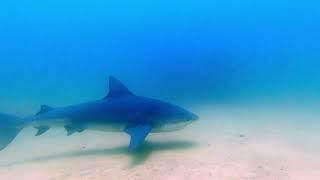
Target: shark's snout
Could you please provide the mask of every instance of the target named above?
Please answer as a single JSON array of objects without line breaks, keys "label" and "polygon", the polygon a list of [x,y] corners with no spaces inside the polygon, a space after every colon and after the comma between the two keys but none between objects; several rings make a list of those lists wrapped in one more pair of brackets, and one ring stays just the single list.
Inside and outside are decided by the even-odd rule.
[{"label": "shark's snout", "polygon": [[191,112],[189,112],[188,112],[186,117],[185,115],[185,120],[187,121],[194,122],[192,121],[197,121],[199,118],[199,116]]},{"label": "shark's snout", "polygon": [[195,114],[191,114],[190,119],[190,121],[195,121],[199,119],[199,116]]}]

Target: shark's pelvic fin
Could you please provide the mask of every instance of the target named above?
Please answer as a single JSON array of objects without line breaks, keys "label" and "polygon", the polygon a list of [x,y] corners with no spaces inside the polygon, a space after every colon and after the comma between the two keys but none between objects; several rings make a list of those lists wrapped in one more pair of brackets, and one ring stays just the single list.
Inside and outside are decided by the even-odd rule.
[{"label": "shark's pelvic fin", "polygon": [[47,126],[40,126],[38,127],[34,127],[38,130],[35,136],[39,136],[43,134],[49,130],[51,128]]},{"label": "shark's pelvic fin", "polygon": [[67,136],[70,136],[77,132],[80,133],[84,131],[85,129],[84,127],[78,126],[74,126],[71,124],[72,125],[68,125],[64,126],[64,127],[67,132]]},{"label": "shark's pelvic fin", "polygon": [[70,136],[77,132],[77,131],[70,126],[68,125],[64,126],[64,127],[67,132],[67,136]]},{"label": "shark's pelvic fin", "polygon": [[54,109],[54,108],[51,107],[46,105],[42,105],[40,111],[35,115],[39,115],[45,113],[46,113]]},{"label": "shark's pelvic fin", "polygon": [[109,93],[106,97],[106,98],[117,97],[126,96],[130,96],[134,94],[122,83],[117,79],[111,76],[109,78]]},{"label": "shark's pelvic fin", "polygon": [[125,132],[128,133],[131,137],[129,148],[130,151],[134,151],[138,149],[142,143],[143,143],[150,132],[152,128],[151,126],[146,124],[147,125],[143,124],[141,125],[131,126],[125,129]]}]

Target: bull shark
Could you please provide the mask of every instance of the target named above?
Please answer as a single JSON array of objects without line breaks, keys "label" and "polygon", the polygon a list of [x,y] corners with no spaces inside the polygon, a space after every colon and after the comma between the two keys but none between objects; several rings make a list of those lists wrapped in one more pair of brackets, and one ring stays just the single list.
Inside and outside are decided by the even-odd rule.
[{"label": "bull shark", "polygon": [[0,114],[0,151],[6,148],[12,142],[22,129],[29,127],[33,127],[37,129],[35,136],[39,136],[47,132],[50,128],[59,127],[64,128],[69,136],[75,133],[80,133],[87,130],[94,130],[108,132],[124,132],[130,135],[130,143],[128,148],[131,152],[137,150],[143,143],[148,135],[152,133],[170,132],[182,129],[191,123],[197,120],[198,116],[181,107],[165,102],[151,98],[134,95],[126,86],[117,79],[111,76],[109,79],[109,92],[105,98],[90,102],[74,105],[58,108],[54,108],[43,104],[40,111],[33,116],[26,118],[20,118],[5,114]]}]

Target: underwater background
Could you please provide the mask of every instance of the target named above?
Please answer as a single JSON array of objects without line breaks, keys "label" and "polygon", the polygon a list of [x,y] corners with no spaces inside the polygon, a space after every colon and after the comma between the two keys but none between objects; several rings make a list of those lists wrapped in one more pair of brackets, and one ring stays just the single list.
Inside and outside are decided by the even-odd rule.
[{"label": "underwater background", "polygon": [[[40,105],[46,104],[58,107],[103,98],[108,92],[108,76],[115,76],[125,83],[134,93],[169,101],[192,109],[201,116],[201,120],[209,120],[220,106],[228,105],[240,107],[249,105],[275,107],[279,104],[294,105],[296,110],[285,110],[290,115],[299,112],[303,118],[293,121],[298,123],[295,130],[304,125],[309,125],[299,133],[307,133],[310,127],[315,128],[320,127],[317,120],[319,114],[299,110],[302,106],[316,110],[320,100],[320,10],[320,3],[312,0],[299,1],[275,0],[262,1],[246,0],[241,1],[235,0],[182,0],[171,1],[165,0],[117,0],[49,0],[45,1],[35,0],[2,0],[0,6],[0,111],[22,117],[31,115],[39,111]],[[290,118],[278,118],[278,112],[269,111],[268,115],[275,115],[267,118],[269,123],[276,126],[282,124],[286,127],[293,124]],[[301,179],[296,176],[283,176],[271,173],[265,179],[283,177],[279,179]],[[226,121],[217,119],[216,123],[227,122],[231,124],[239,121],[234,114]],[[245,129],[249,126],[255,130],[260,131],[251,123],[257,119],[253,118],[251,122],[240,124]],[[301,141],[305,142],[320,135],[316,133]],[[222,114],[230,115],[228,108],[220,111],[218,117]],[[315,152],[315,141],[310,141],[312,145],[308,152]],[[199,133],[200,124],[191,130]],[[245,114],[243,119],[250,119],[251,115]],[[256,178],[263,179],[258,170]],[[175,179],[189,179],[178,175]],[[19,170],[13,169],[10,173],[16,174]],[[57,179],[69,179],[59,175]],[[318,178],[317,174],[307,179]],[[216,179],[224,179],[221,174]],[[211,179],[208,174],[204,179]],[[204,158],[203,163],[210,162]],[[129,176],[122,175],[123,180]],[[226,173],[233,171],[227,168]],[[10,153],[6,158],[10,161]],[[15,179],[8,174],[9,179]],[[39,156],[34,153],[31,157]],[[304,118],[307,113],[310,117]],[[309,154],[304,151],[300,154]]]},{"label": "underwater background", "polygon": [[306,97],[310,98],[319,97],[319,62],[320,21],[319,4],[314,1],[238,1],[234,0],[224,1],[151,1],[137,0],[105,1],[99,0],[85,1],[61,0],[37,1],[14,0],[1,2],[0,20],[1,24],[0,34],[1,84],[0,96],[2,109],[9,111],[21,111],[25,106],[32,107],[42,103],[62,104],[102,97],[106,94],[107,76],[113,75],[124,81],[139,93],[172,100],[203,102],[231,101],[266,96],[278,97],[289,96],[293,98]]}]

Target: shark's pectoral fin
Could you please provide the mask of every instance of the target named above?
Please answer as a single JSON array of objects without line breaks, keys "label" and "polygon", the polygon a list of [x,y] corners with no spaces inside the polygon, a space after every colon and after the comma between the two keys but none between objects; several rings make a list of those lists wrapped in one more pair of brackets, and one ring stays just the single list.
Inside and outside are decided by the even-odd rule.
[{"label": "shark's pectoral fin", "polygon": [[64,126],[64,127],[67,132],[67,136],[70,136],[77,132],[80,133],[84,131],[85,129],[84,127],[80,126],[71,125],[68,125]]},{"label": "shark's pectoral fin", "polygon": [[125,132],[129,134],[131,137],[129,148],[130,151],[134,151],[143,143],[150,132],[152,128],[151,125],[145,124],[141,124],[143,125],[138,125],[127,127],[125,130]]},{"label": "shark's pectoral fin", "polygon": [[47,126],[40,126],[38,127],[34,127],[38,130],[35,136],[39,136],[43,134],[49,130],[51,128]]}]

